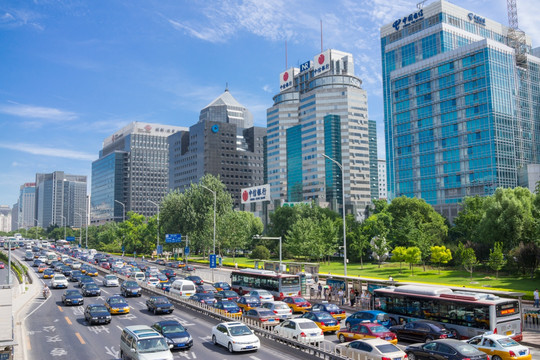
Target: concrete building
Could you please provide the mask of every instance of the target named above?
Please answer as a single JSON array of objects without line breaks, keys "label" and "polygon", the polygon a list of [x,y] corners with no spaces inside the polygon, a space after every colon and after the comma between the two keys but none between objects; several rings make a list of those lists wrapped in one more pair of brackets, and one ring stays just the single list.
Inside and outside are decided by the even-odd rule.
[{"label": "concrete building", "polygon": [[518,169],[519,186],[528,188],[531,192],[535,192],[537,186],[540,186],[540,164],[527,164]]},{"label": "concrete building", "polygon": [[423,198],[450,221],[456,216],[463,198],[470,195],[491,195],[497,187],[514,187],[518,185],[518,169],[526,164],[538,162],[540,154],[540,58],[530,55],[531,41],[527,35],[517,42],[515,34],[507,27],[470,10],[459,7],[444,0],[433,2],[421,9],[412,8],[411,12],[381,28],[388,193],[390,199],[400,196]]},{"label": "concrete building", "polygon": [[250,111],[233,97],[229,91],[226,91],[201,110],[198,122],[187,130],[173,134],[168,138],[170,151],[169,166],[169,189],[182,192],[193,183],[197,183],[206,173],[219,177],[232,197],[235,208],[255,212],[254,206],[244,209],[241,205],[241,189],[264,184],[264,138],[266,134],[266,128],[253,126],[253,117]]},{"label": "concrete building", "polygon": [[[46,228],[50,225],[65,226],[79,228],[86,225],[84,214],[86,208],[87,188],[87,177],[82,175],[72,175],[66,174],[62,171],[56,171],[51,173],[37,173],[35,185],[36,212],[36,216],[39,226]],[[75,215],[80,214],[81,216]]]},{"label": "concrete building", "polygon": [[387,183],[386,164],[386,160],[380,159],[378,159],[378,178],[379,182],[378,186],[379,192],[379,199],[387,199]]},{"label": "concrete building", "polygon": [[36,215],[35,210],[36,199],[35,196],[35,183],[26,183],[20,186],[20,190],[18,204],[18,215],[19,223],[21,228],[30,228],[36,226],[35,215]]},{"label": "concrete building", "polygon": [[[354,63],[352,54],[330,49],[301,64],[299,68],[294,67],[280,73],[280,91],[273,99],[274,103],[267,111],[267,171],[266,175],[270,188],[273,207],[281,206],[284,202],[315,201],[322,206],[328,206],[339,212],[343,210],[342,182],[344,182],[346,213],[352,213],[357,218],[362,218],[366,207],[370,204],[373,190],[370,185],[371,171],[370,157],[371,139],[376,142],[376,135],[371,137],[367,113],[367,93],[361,88],[362,81],[354,75]],[[337,161],[344,169],[344,179],[338,165],[324,158],[323,153]]]},{"label": "concrete building", "polygon": [[9,205],[0,205],[0,232],[8,232],[12,231],[13,227],[12,226],[12,209],[10,209]]},{"label": "concrete building", "polygon": [[137,122],[133,122],[105,139],[97,160],[92,163],[91,223],[96,225],[103,224],[109,221],[122,221],[127,212],[132,211],[145,216],[154,216],[159,209],[152,202],[159,204],[164,196],[168,193],[168,175],[169,153],[168,136],[175,133],[185,131],[186,127]]}]

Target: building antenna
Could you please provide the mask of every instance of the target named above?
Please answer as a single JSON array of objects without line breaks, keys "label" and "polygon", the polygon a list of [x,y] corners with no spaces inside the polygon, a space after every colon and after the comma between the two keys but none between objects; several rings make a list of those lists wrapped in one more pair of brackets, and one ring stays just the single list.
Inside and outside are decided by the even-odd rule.
[{"label": "building antenna", "polygon": [[323,52],[323,30],[322,19],[320,20],[320,24],[321,40],[321,52]]},{"label": "building antenna", "polygon": [[225,92],[228,92],[229,91],[228,86],[228,82],[226,82],[226,85]]}]

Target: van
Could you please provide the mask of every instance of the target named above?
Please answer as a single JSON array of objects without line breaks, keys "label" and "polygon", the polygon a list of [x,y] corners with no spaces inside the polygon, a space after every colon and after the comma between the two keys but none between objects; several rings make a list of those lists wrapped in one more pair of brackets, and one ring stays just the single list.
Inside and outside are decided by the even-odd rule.
[{"label": "van", "polygon": [[25,259],[26,261],[30,261],[34,259],[34,255],[32,251],[31,250],[27,250],[25,253]]},{"label": "van", "polygon": [[145,274],[142,272],[134,272],[132,276],[129,277],[132,277],[134,280],[139,281],[145,281]]},{"label": "van", "polygon": [[170,350],[173,345],[168,345],[164,337],[159,333],[157,331],[146,325],[136,325],[126,327],[122,330],[120,342],[120,359],[145,360],[161,359],[166,360],[173,360],[173,355]]},{"label": "van", "polygon": [[196,293],[195,285],[192,281],[183,279],[178,279],[173,282],[169,290],[170,293],[178,295],[183,298],[188,298]]}]

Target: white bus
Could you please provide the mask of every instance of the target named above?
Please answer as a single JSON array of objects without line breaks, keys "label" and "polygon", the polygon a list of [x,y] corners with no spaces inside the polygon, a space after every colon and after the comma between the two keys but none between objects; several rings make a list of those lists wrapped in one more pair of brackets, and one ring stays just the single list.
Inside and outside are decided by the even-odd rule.
[{"label": "white bus", "polygon": [[245,269],[243,270],[236,270],[231,273],[231,284],[232,290],[236,291],[241,296],[249,291],[262,289],[268,291],[273,295],[275,300],[281,300],[285,297],[301,295],[300,280],[298,275],[284,274],[278,274],[273,271],[253,269]]},{"label": "white bus", "polygon": [[385,312],[389,315],[391,322],[395,324],[422,319],[439,322],[454,333],[458,339],[467,339],[489,331],[503,335],[509,335],[517,341],[522,341],[522,320],[520,304],[519,300],[500,297],[492,294],[477,292],[473,290],[455,290],[445,287],[441,287],[414,285],[403,285],[405,286],[379,288],[374,290],[374,308]]}]

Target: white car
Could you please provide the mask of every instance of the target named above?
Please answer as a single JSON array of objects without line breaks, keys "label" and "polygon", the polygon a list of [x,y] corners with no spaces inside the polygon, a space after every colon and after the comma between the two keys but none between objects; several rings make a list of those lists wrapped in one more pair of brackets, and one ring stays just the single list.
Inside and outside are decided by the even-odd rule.
[{"label": "white car", "polygon": [[357,340],[350,342],[336,345],[335,350],[336,354],[343,355],[350,358],[359,359],[365,357],[374,360],[390,359],[395,360],[407,360],[407,354],[396,346],[385,340],[378,338],[366,338],[361,340]]},{"label": "white car", "polygon": [[250,328],[241,322],[225,322],[217,325],[212,328],[212,341],[215,345],[219,344],[226,347],[230,353],[241,351],[257,351],[260,347],[260,339],[254,334]]},{"label": "white car", "polygon": [[271,293],[266,290],[253,290],[249,292],[246,296],[256,297],[256,298],[260,299],[261,303],[266,302],[272,302],[274,301],[274,297]]},{"label": "white car", "polygon": [[294,339],[301,342],[312,343],[318,343],[324,341],[324,336],[323,331],[319,328],[315,322],[309,319],[299,318],[287,320],[274,327],[274,332],[281,336]]},{"label": "white car", "polygon": [[51,288],[67,288],[68,286],[68,281],[66,277],[62,274],[55,274],[51,280]]},{"label": "white car", "polygon": [[531,359],[530,351],[527,347],[520,344],[508,336],[495,334],[490,332],[472,338],[466,341],[471,345],[477,349],[491,356],[492,359]]},{"label": "white car", "polygon": [[103,286],[110,287],[115,287],[119,286],[119,282],[117,277],[114,275],[105,275],[104,279],[103,280]]},{"label": "white car", "polygon": [[75,262],[71,264],[71,268],[74,270],[77,270],[81,268],[82,264],[79,262]]},{"label": "white car", "polygon": [[157,286],[160,282],[158,278],[154,277],[149,277],[147,281],[147,285],[152,286]]},{"label": "white car", "polygon": [[263,304],[262,303],[262,307],[267,309],[273,311],[276,316],[282,320],[284,320],[292,318],[292,309],[285,303],[281,301],[276,301],[272,302],[267,302]]}]

